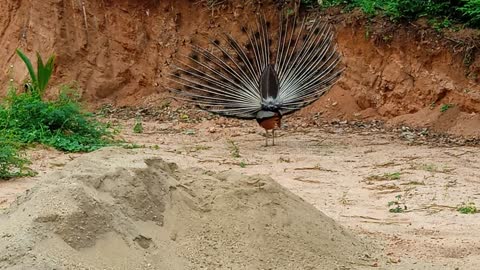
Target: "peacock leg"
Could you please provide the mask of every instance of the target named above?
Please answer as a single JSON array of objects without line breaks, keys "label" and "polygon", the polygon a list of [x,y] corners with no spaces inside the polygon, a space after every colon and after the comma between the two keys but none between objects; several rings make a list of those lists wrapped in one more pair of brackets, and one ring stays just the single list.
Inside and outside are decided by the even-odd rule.
[{"label": "peacock leg", "polygon": [[266,133],[265,135],[266,141],[265,147],[266,146],[267,148],[268,144],[268,133],[267,129],[265,129]]},{"label": "peacock leg", "polygon": [[275,135],[274,130],[276,129],[272,129],[272,146],[276,145],[274,143]]}]

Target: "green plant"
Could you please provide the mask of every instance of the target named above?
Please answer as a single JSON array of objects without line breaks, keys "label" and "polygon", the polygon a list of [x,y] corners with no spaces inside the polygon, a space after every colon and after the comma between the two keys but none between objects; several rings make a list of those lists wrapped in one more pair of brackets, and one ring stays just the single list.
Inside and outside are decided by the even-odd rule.
[{"label": "green plant", "polygon": [[434,164],[423,164],[423,166],[419,167],[423,170],[430,172],[437,172],[439,171],[436,165]]},{"label": "green plant", "polygon": [[462,204],[461,204],[457,207],[457,211],[463,214],[474,214],[478,212],[478,210],[474,202],[462,202]]},{"label": "green plant", "polygon": [[452,104],[443,104],[440,108],[440,112],[442,112],[442,113],[447,111],[449,109],[455,106]]},{"label": "green plant", "polygon": [[146,146],[145,145],[141,145],[133,143],[131,144],[124,144],[121,146],[125,149],[131,149],[146,148]]},{"label": "green plant", "polygon": [[386,173],[385,172],[384,177],[390,180],[396,180],[400,179],[401,173],[399,172],[395,172],[393,173]]},{"label": "green plant", "polygon": [[320,6],[324,7],[325,8],[336,6],[338,6],[342,5],[346,6],[350,5],[352,1],[350,0],[319,0],[318,2]]},{"label": "green plant", "polygon": [[370,16],[374,16],[376,15],[376,11],[378,7],[376,1],[368,0],[355,0],[354,3],[366,14]]},{"label": "green plant", "polygon": [[401,20],[414,20],[418,18],[429,14],[433,15],[437,13],[440,7],[443,3],[440,1],[435,1],[429,0],[425,1],[411,0],[381,0],[381,5],[381,9],[383,9],[384,14],[394,21]]},{"label": "green plant", "polygon": [[33,171],[29,169],[26,165],[29,164],[28,160],[21,154],[19,149],[20,147],[19,143],[16,142],[14,138],[10,138],[7,134],[1,134],[0,141],[0,179],[6,180],[15,177],[34,175]]},{"label": "green plant", "polygon": [[159,150],[160,148],[160,146],[158,145],[154,145],[149,147],[150,149]]},{"label": "green plant", "polygon": [[295,14],[295,10],[293,8],[289,7],[287,7],[284,11],[284,15],[287,17],[293,16]]},{"label": "green plant", "polygon": [[18,94],[11,91],[6,99],[5,107],[0,109],[0,130],[9,130],[17,138],[19,142],[27,144],[35,143],[39,143],[51,146],[59,150],[70,152],[89,152],[111,143],[112,132],[106,125],[95,120],[91,114],[82,111],[76,95],[71,95],[71,88],[65,87],[55,101],[44,101],[29,93],[24,93]]},{"label": "green plant", "polygon": [[438,32],[440,32],[442,29],[451,27],[453,25],[452,21],[448,18],[440,19],[434,18],[429,20],[429,24]]},{"label": "green plant", "polygon": [[462,2],[464,5],[458,8],[458,9],[466,20],[467,24],[474,27],[480,27],[480,0],[463,0]]},{"label": "green plant", "polygon": [[227,141],[230,153],[233,158],[237,158],[241,157],[240,152],[240,150],[238,146],[234,141],[230,140]]},{"label": "green plant", "polygon": [[397,195],[396,197],[395,195],[395,200],[388,202],[389,212],[394,213],[402,213],[406,211],[407,209],[407,207],[401,195]]},{"label": "green plant", "polygon": [[385,173],[382,175],[371,175],[365,178],[364,180],[368,182],[373,181],[387,181],[396,180],[400,179],[401,175],[401,173],[399,172],[395,172],[391,173]]},{"label": "green plant", "polygon": [[243,161],[242,160],[239,164],[239,165],[241,168],[245,168],[247,164]]},{"label": "green plant", "polygon": [[197,145],[194,147],[195,151],[199,151],[208,150],[212,148],[211,146],[199,145]]},{"label": "green plant", "polygon": [[30,76],[31,82],[31,89],[29,89],[34,95],[40,98],[42,97],[44,93],[53,72],[55,56],[54,55],[50,56],[45,64],[44,63],[39,53],[37,51],[37,71],[36,73],[31,62],[29,58],[19,49],[15,50],[19,56],[25,64],[28,70]]},{"label": "green plant", "polygon": [[186,122],[188,122],[190,119],[189,115],[184,113],[180,114],[180,120]]},{"label": "green plant", "polygon": [[456,23],[466,24],[466,25],[477,28],[480,27],[480,0],[421,0],[423,1],[415,0],[324,0],[320,2],[322,7],[343,6],[345,10],[350,10],[353,8],[358,8],[364,12],[367,16],[384,16],[395,22],[400,21],[414,21],[422,17],[429,19],[433,22],[433,28],[439,30],[446,27],[451,27]]},{"label": "green plant", "polygon": [[434,164],[428,163],[430,164],[415,164],[411,166],[411,169],[420,170],[431,172],[439,172],[438,166]]},{"label": "green plant", "polygon": [[136,133],[143,133],[143,131],[144,131],[142,122],[140,118],[136,118],[134,127],[133,128],[133,132]]},{"label": "green plant", "polygon": [[37,53],[38,63],[37,73],[34,71],[31,62],[21,51],[17,50],[18,54],[25,63],[30,74],[31,86],[30,91],[18,93],[13,81],[9,86],[9,92],[0,105],[0,178],[7,178],[25,175],[30,175],[34,173],[26,167],[28,160],[19,152],[21,148],[37,143],[47,145],[66,152],[89,152],[117,142],[113,141],[114,131],[109,124],[98,122],[91,113],[83,111],[79,102],[80,96],[73,85],[61,85],[58,98],[51,101],[42,101],[42,95],[46,89],[53,70],[54,56],[50,57],[45,65]]}]

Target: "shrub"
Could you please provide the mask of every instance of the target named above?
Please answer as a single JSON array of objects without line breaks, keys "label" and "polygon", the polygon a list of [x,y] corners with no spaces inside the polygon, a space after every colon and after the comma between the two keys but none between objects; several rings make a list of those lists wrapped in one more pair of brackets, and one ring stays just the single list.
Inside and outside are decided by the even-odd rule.
[{"label": "shrub", "polygon": [[113,143],[113,133],[109,126],[96,120],[93,115],[82,110],[79,100],[79,96],[73,87],[66,85],[62,86],[58,98],[51,101],[45,101],[42,97],[47,87],[50,78],[53,72],[54,59],[52,55],[45,64],[37,52],[37,69],[36,73],[29,59],[18,49],[17,54],[21,57],[28,69],[31,83],[27,87],[25,92],[19,93],[12,83],[7,95],[0,107],[0,179],[7,179],[12,177],[33,174],[26,166],[28,160],[21,155],[20,149],[24,146],[36,143],[47,145],[66,152],[89,152]]},{"label": "shrub", "polygon": [[0,130],[7,130],[15,137],[17,141],[26,144],[39,143],[51,146],[59,150],[70,152],[87,152],[92,151],[109,144],[112,133],[108,130],[108,126],[97,121],[88,113],[82,111],[78,102],[72,92],[71,88],[64,86],[57,100],[51,101],[43,101],[33,94],[27,93],[16,93],[11,91],[6,99],[4,107],[0,109]]},{"label": "shrub", "polygon": [[463,0],[464,4],[463,6],[458,8],[462,13],[468,25],[475,27],[480,28],[480,0]]},{"label": "shrub", "polygon": [[359,8],[366,14],[371,16],[378,15],[383,15],[394,21],[412,21],[421,17],[425,17],[431,20],[442,22],[448,22],[443,24],[448,26],[453,21],[475,27],[480,28],[480,0],[460,0],[456,1],[448,0],[324,0],[320,2],[322,7],[343,6],[347,9],[355,8]]},{"label": "shrub", "polygon": [[34,173],[26,167],[28,160],[20,154],[19,149],[20,145],[8,134],[5,132],[0,132],[0,179],[9,179],[15,177],[30,175]]}]

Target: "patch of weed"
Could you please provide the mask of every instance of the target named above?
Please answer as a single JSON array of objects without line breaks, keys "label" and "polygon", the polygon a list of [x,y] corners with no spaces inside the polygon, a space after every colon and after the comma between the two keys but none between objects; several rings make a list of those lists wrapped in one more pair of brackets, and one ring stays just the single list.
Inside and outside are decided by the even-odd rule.
[{"label": "patch of weed", "polygon": [[90,113],[83,112],[75,96],[71,94],[71,89],[65,86],[57,99],[52,101],[44,101],[36,96],[29,93],[22,93],[18,94],[12,91],[8,95],[3,106],[0,109],[0,130],[4,132],[8,131],[21,143],[30,144],[35,143],[39,143],[50,146],[62,151],[71,152],[88,152],[96,150],[113,142],[112,138],[113,134],[111,129],[105,124],[96,121]]},{"label": "patch of weed", "polygon": [[463,214],[473,214],[478,213],[478,210],[475,203],[473,202],[462,202],[462,204],[457,207],[457,211]]},{"label": "patch of weed", "polygon": [[402,213],[406,211],[407,209],[407,207],[404,200],[403,200],[401,195],[397,195],[396,197],[395,195],[395,200],[391,201],[388,202],[389,212],[394,213]]},{"label": "patch of weed", "polygon": [[233,158],[237,158],[241,157],[240,152],[240,150],[238,146],[234,141],[230,140],[227,141],[230,153]]},{"label": "patch of weed", "polygon": [[2,136],[0,139],[0,179],[6,180],[11,178],[25,176],[29,176],[34,175],[34,172],[27,167],[29,163],[28,159],[26,159],[24,155],[19,148],[21,147],[17,141],[11,138]]},{"label": "patch of weed", "polygon": [[212,148],[211,146],[200,145],[196,145],[194,146],[190,146],[185,148],[188,154],[189,153],[196,152],[206,150],[208,150]]},{"label": "patch of weed", "polygon": [[180,120],[184,122],[188,122],[190,119],[189,115],[184,113],[180,114]]},{"label": "patch of weed", "polygon": [[386,173],[382,175],[371,175],[365,178],[364,180],[369,182],[370,181],[387,181],[396,180],[400,179],[401,175],[401,173],[399,172],[395,172],[391,173]]},{"label": "patch of weed", "polygon": [[442,168],[441,169],[438,165],[430,163],[425,163],[423,164],[412,164],[410,167],[410,169],[417,170],[421,170],[433,173],[449,173],[455,170],[453,169],[455,168],[450,168],[445,166]]},{"label": "patch of weed", "polygon": [[451,108],[454,107],[454,104],[443,104],[440,108],[440,112],[443,112],[441,113],[445,112]]},{"label": "patch of weed", "polygon": [[385,173],[383,176],[389,180],[396,180],[400,179],[401,173],[399,172],[395,172],[391,173]]},{"label": "patch of weed", "polygon": [[140,118],[136,118],[134,127],[133,128],[133,132],[136,133],[143,133],[144,129],[143,128],[143,124]]},{"label": "patch of weed", "polygon": [[144,148],[147,146],[143,145],[141,145],[132,143],[130,144],[125,144],[121,146],[125,149],[133,149]]},{"label": "patch of weed", "polygon": [[158,145],[154,145],[149,147],[150,149],[159,150],[160,148],[160,146]]},{"label": "patch of weed", "polygon": [[196,151],[199,151],[208,150],[212,148],[211,146],[200,145],[196,145],[195,148]]},{"label": "patch of weed", "polygon": [[452,22],[449,18],[437,19],[438,18],[433,18],[428,21],[428,22],[437,32],[441,32],[443,29],[451,27],[453,23]]}]

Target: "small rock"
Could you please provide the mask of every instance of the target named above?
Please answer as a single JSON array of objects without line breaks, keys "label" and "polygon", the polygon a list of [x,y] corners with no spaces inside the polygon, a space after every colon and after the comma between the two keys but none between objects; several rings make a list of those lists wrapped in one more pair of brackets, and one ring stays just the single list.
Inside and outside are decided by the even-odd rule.
[{"label": "small rock", "polygon": [[405,131],[401,133],[401,137],[407,140],[411,141],[415,139],[416,138],[416,134],[412,132],[408,131]]}]

